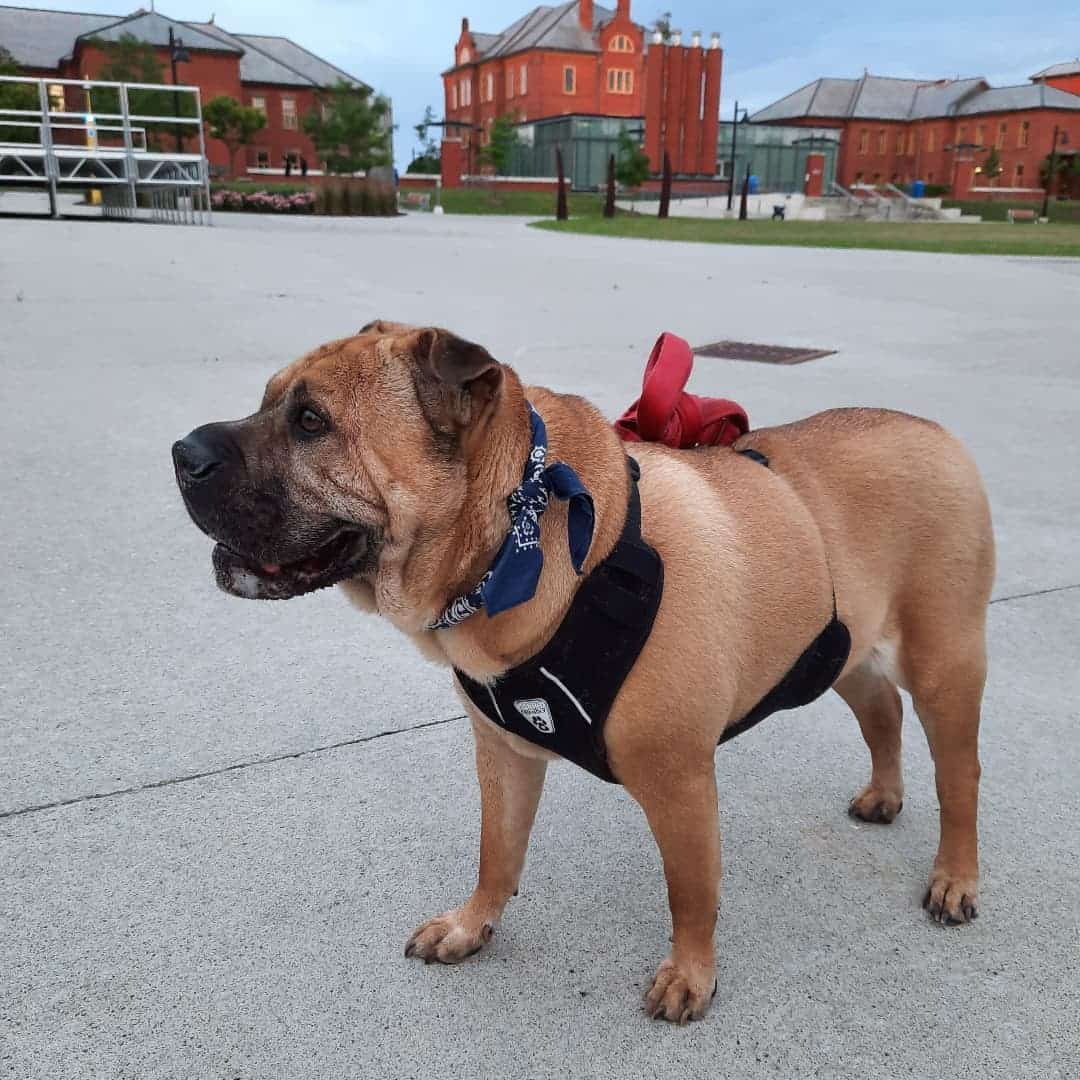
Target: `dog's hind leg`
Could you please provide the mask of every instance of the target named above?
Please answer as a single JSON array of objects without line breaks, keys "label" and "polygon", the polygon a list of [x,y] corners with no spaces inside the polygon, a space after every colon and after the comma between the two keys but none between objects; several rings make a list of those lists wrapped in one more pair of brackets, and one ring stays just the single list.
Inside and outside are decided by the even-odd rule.
[{"label": "dog's hind leg", "polygon": [[892,822],[903,807],[903,788],[901,751],[902,703],[896,687],[884,671],[877,652],[873,652],[833,687],[855,714],[871,756],[871,775],[869,783],[851,799],[848,810],[851,815],[865,821],[887,824]]},{"label": "dog's hind leg", "polygon": [[471,897],[460,907],[429,920],[414,931],[406,947],[406,957],[417,957],[427,962],[456,963],[479,951],[489,940],[508,900],[515,894],[524,865],[528,841],[545,780],[547,760],[518,753],[504,734],[494,729],[488,720],[473,717],[477,772],[481,795],[481,837],[478,882]]},{"label": "dog's hind leg", "polygon": [[916,636],[905,645],[905,663],[914,704],[928,740],[935,767],[940,814],[940,842],[923,905],[934,920],[948,924],[966,923],[978,915],[977,807],[981,770],[978,753],[978,736],[986,668],[984,627],[981,619],[972,624],[941,624],[948,627],[948,641],[941,640],[941,634]]}]

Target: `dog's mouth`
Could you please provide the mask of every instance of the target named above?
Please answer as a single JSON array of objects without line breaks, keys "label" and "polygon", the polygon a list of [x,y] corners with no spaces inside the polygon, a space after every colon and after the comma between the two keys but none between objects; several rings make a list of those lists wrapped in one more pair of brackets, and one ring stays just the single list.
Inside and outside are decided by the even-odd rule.
[{"label": "dog's mouth", "polygon": [[330,587],[364,572],[374,564],[376,543],[373,533],[365,529],[344,527],[328,541],[300,560],[289,563],[259,563],[238,553],[220,542],[214,547],[213,560],[217,584],[223,591],[242,598],[269,600],[288,599]]}]

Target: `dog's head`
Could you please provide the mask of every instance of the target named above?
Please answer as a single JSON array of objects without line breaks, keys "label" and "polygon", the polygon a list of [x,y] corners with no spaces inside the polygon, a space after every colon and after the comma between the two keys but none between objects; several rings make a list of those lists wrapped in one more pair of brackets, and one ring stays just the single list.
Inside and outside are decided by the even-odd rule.
[{"label": "dog's head", "polygon": [[324,345],[271,378],[259,411],[243,420],[206,424],[174,444],[172,451],[177,481],[192,519],[217,542],[212,557],[219,587],[234,595],[255,599],[286,599],[374,573],[389,535],[402,544],[449,529],[460,513],[467,493],[462,444],[497,407],[507,371],[484,350],[445,331],[375,321],[351,338]]}]

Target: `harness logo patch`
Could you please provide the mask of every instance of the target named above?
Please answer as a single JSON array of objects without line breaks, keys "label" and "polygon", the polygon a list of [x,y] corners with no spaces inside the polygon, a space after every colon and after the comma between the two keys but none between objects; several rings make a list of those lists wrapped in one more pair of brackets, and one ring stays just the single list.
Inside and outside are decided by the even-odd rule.
[{"label": "harness logo patch", "polygon": [[536,730],[545,735],[552,735],[556,731],[550,708],[547,700],[536,698],[515,701],[514,705],[519,714],[533,726]]}]

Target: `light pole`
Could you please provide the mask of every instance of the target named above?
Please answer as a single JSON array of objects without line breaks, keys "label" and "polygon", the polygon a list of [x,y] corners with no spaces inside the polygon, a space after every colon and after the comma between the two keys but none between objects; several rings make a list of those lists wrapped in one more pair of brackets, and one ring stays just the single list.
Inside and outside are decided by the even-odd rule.
[{"label": "light pole", "polygon": [[1058,125],[1055,124],[1052,149],[1049,159],[1049,165],[1041,214],[1043,218],[1049,218],[1049,204],[1051,188],[1055,181],[1055,175],[1057,171],[1057,150],[1061,133]]},{"label": "light pole", "polygon": [[[183,43],[182,38],[175,37],[173,27],[169,27],[169,46],[172,81],[174,86],[179,85],[177,70],[177,64],[190,62],[190,56]],[[178,122],[176,126],[176,133],[177,153],[183,153],[183,142],[182,125]],[[180,115],[179,93],[174,91],[174,114],[178,119]]]},{"label": "light pole", "polygon": [[[732,141],[729,174],[729,188],[727,208],[730,212],[733,207],[734,186],[735,180],[737,136],[740,110],[737,99],[734,106],[732,133]],[[748,111],[743,108],[743,121],[748,120]]]}]

